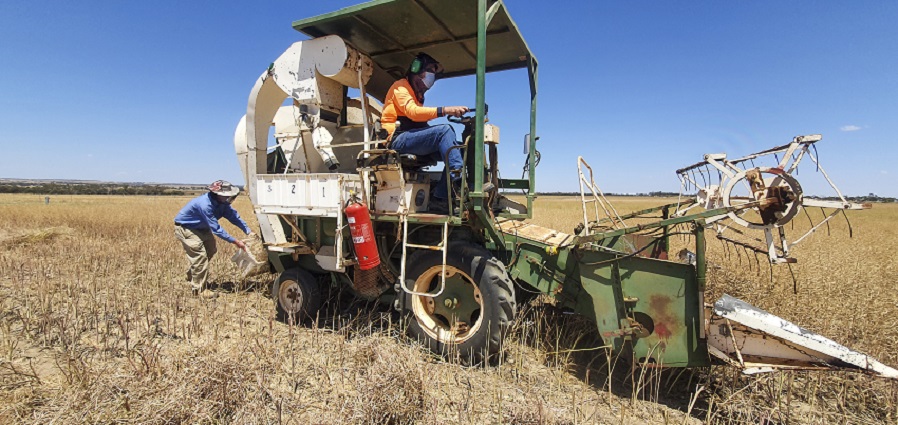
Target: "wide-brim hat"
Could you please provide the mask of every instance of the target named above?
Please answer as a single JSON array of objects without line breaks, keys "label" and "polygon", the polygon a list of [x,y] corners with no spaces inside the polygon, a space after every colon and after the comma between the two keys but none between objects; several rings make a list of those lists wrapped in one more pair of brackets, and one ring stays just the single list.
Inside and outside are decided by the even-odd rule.
[{"label": "wide-brim hat", "polygon": [[208,186],[207,189],[211,192],[218,195],[225,196],[229,197],[238,195],[240,191],[240,188],[231,184],[230,182],[222,180],[217,180]]}]

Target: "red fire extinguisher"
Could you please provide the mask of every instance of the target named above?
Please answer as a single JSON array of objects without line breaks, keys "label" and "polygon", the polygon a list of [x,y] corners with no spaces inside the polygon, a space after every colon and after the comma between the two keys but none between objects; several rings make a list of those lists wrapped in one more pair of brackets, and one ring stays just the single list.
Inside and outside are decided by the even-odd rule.
[{"label": "red fire extinguisher", "polygon": [[359,266],[361,270],[368,270],[376,267],[380,265],[380,261],[368,208],[364,203],[361,203],[356,200],[352,200],[349,205],[345,207],[344,212],[347,217],[354,246]]}]

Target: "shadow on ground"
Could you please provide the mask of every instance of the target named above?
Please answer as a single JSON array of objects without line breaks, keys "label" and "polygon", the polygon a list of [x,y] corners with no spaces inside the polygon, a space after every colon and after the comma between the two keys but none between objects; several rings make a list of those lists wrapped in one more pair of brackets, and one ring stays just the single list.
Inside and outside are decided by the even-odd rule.
[{"label": "shadow on ground", "polygon": [[529,346],[546,354],[546,364],[563,367],[575,374],[581,381],[600,391],[609,391],[616,396],[625,399],[645,401],[659,404],[682,412],[703,421],[709,409],[705,397],[698,397],[693,403],[693,398],[700,385],[707,385],[707,369],[670,368],[660,369],[641,367],[631,359],[626,351],[613,356],[604,348],[604,343],[594,323],[580,316],[567,314],[550,305],[526,306],[519,311],[518,319],[519,325],[512,336],[524,342]]}]

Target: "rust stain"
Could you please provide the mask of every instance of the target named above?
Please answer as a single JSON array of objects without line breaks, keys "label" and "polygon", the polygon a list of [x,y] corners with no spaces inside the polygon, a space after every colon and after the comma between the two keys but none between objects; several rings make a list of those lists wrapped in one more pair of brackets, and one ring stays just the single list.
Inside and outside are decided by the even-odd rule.
[{"label": "rust stain", "polygon": [[654,331],[656,335],[663,340],[668,340],[671,335],[670,331],[664,323],[656,323]]},{"label": "rust stain", "polygon": [[663,341],[670,339],[673,334],[679,331],[677,316],[671,312],[670,308],[672,302],[670,298],[666,296],[657,294],[651,296],[649,303],[650,310],[649,315],[654,319],[654,333]]}]

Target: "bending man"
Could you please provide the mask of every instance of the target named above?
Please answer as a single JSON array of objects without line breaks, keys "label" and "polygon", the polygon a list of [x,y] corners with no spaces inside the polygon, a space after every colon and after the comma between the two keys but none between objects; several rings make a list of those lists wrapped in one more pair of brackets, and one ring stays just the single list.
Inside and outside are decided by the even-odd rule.
[{"label": "bending man", "polygon": [[181,209],[175,218],[175,235],[182,244],[189,263],[187,278],[191,285],[193,294],[209,298],[215,295],[206,288],[209,271],[209,262],[217,251],[214,235],[245,250],[245,244],[231,236],[219,225],[218,220],[223,217],[242,230],[248,235],[254,234],[231,204],[239,193],[240,189],[227,181],[219,180],[208,186],[208,192],[193,199]]}]

